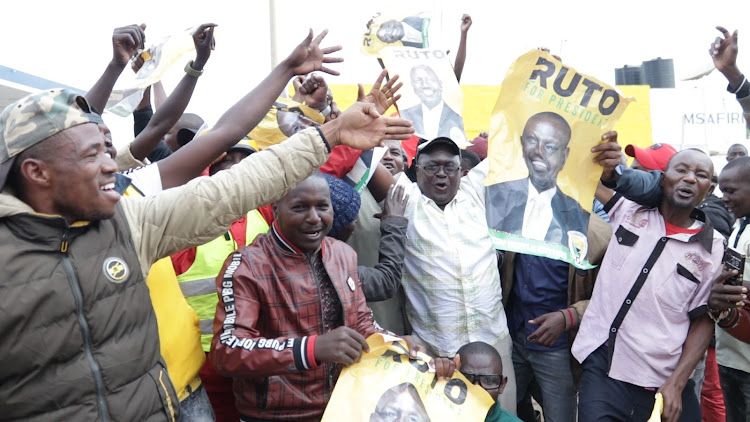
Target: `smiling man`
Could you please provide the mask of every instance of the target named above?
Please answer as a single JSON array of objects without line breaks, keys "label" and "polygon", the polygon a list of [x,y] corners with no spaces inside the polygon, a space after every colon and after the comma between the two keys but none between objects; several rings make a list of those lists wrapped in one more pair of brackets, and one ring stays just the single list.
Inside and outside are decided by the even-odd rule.
[{"label": "smiling man", "polygon": [[322,173],[315,173],[273,205],[275,221],[269,232],[258,236],[251,245],[240,249],[229,257],[216,282],[216,290],[220,297],[213,328],[214,333],[210,358],[219,374],[233,378],[236,404],[242,420],[251,421],[281,420],[316,421],[320,419],[343,365],[351,365],[359,359],[363,351],[369,351],[365,338],[378,331],[365,300],[358,274],[356,253],[347,244],[327,236],[333,224],[334,214],[328,183]]},{"label": "smiling man", "polygon": [[[232,222],[250,210],[279,198],[327,160],[329,149],[341,143],[368,150],[384,139],[408,138],[411,132],[406,121],[378,116],[372,105],[359,103],[335,120],[318,128],[302,131],[285,142],[258,153],[214,177],[202,178],[147,198],[120,198],[115,188],[117,166],[107,152],[106,126],[98,125],[85,98],[62,88],[30,95],[7,107],[0,115],[0,308],[4,314],[0,322],[0,415],[7,420],[122,420],[175,421],[179,415],[179,403],[159,350],[159,334],[145,278],[154,261],[188,247],[198,246],[225,232]],[[247,117],[257,101],[249,94],[226,112],[205,140],[217,143],[240,138],[251,130]],[[291,73],[284,61],[277,69]],[[298,51],[307,55],[304,44]]]},{"label": "smiling man", "polygon": [[[714,168],[711,159],[700,150],[684,150],[672,156],[660,181],[661,191],[658,208],[642,206],[602,189],[597,191],[597,198],[607,206],[614,232],[597,278],[592,297],[573,345],[573,355],[584,366],[579,391],[579,420],[583,422],[605,420],[631,421],[647,419],[653,406],[655,391],[664,395],[663,421],[701,421],[701,412],[690,375],[706,350],[713,332],[713,324],[708,314],[707,303],[713,280],[720,274],[725,242],[723,236],[715,231],[703,212],[696,208],[708,193]],[[619,147],[616,143],[616,133],[610,132],[602,137],[606,142],[596,148],[612,153],[605,159],[596,159],[604,166],[602,181],[611,180],[619,160]]]},{"label": "smiling man", "polygon": [[553,112],[543,112],[530,117],[527,121],[520,139],[522,146],[523,159],[529,172],[528,178],[496,184],[487,188],[487,202],[498,205],[488,216],[488,225],[501,231],[540,241],[559,243],[568,247],[568,233],[572,231],[585,234],[590,214],[583,210],[577,201],[563,193],[557,186],[557,176],[564,166],[569,153],[568,143],[571,137],[571,129],[565,119]]},{"label": "smiling man", "polygon": [[420,99],[421,103],[417,105],[400,111],[400,115],[413,123],[416,134],[424,138],[431,139],[437,137],[448,137],[459,143],[464,143],[466,139],[462,117],[448,106],[443,100],[443,87],[440,78],[432,68],[423,64],[413,66],[410,73],[411,85],[416,96]]}]

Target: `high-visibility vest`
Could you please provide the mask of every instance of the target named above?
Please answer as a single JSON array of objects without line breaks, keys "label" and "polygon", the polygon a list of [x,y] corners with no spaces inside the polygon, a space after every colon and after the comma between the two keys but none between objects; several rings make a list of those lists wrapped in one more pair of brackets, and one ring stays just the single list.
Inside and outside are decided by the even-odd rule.
[{"label": "high-visibility vest", "polygon": [[[198,317],[182,295],[170,256],[159,260],[151,266],[146,280],[157,321],[160,343],[160,351],[167,365],[169,376],[181,401],[188,397],[191,391],[195,391],[201,384],[198,372],[204,366],[205,356],[200,343],[200,334]],[[143,197],[142,193],[131,185],[124,191],[123,196]]]},{"label": "high-visibility vest", "polygon": [[192,265],[182,274],[177,277],[180,288],[187,302],[198,315],[201,337],[201,344],[205,352],[209,352],[213,333],[213,323],[218,297],[216,291],[216,278],[228,256],[239,248],[251,243],[257,235],[267,232],[270,227],[261,214],[256,210],[252,210],[247,215],[246,221],[246,245],[242,245],[237,245],[230,232],[196,248],[195,259]]}]

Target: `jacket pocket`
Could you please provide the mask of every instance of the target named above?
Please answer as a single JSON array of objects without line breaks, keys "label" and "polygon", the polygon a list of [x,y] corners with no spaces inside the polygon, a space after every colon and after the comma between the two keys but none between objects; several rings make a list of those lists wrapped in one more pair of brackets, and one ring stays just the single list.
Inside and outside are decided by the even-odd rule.
[{"label": "jacket pocket", "polygon": [[700,283],[697,277],[683,266],[677,263],[676,268],[656,290],[656,297],[661,307],[675,312],[681,314],[685,313],[694,294]]},{"label": "jacket pocket", "polygon": [[156,389],[162,404],[163,410],[167,417],[167,420],[171,422],[176,422],[179,418],[180,405],[178,397],[169,377],[165,366],[163,362],[159,361],[156,366],[149,371],[149,375],[156,385]]},{"label": "jacket pocket", "polygon": [[617,269],[621,269],[624,262],[635,244],[640,239],[638,235],[626,229],[621,224],[614,234],[613,239],[618,243],[618,247],[608,248],[606,256],[609,260],[609,263]]}]

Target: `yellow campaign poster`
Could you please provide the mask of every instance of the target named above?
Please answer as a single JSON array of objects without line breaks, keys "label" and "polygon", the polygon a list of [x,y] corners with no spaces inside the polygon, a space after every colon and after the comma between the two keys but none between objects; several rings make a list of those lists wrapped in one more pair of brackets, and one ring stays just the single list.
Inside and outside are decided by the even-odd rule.
[{"label": "yellow campaign poster", "polygon": [[280,143],[299,131],[311,127],[317,126],[325,121],[325,118],[316,110],[287,98],[279,97],[272,107],[260,123],[248,134],[250,138],[254,140],[260,149],[264,149],[272,145]]},{"label": "yellow campaign poster", "polygon": [[599,143],[602,135],[611,129],[622,115],[631,99],[622,97],[615,89],[592,77],[580,73],[541,50],[532,50],[514,61],[504,80],[491,120],[489,148],[490,171],[486,180],[486,210],[488,224],[495,248],[566,261],[580,268],[592,268],[587,259],[588,246],[586,234],[595,191],[602,168],[594,163],[591,148]]},{"label": "yellow campaign poster", "polygon": [[361,47],[361,51],[364,55],[375,56],[379,56],[382,49],[389,46],[400,47],[429,48],[428,34],[430,19],[425,13],[417,13],[409,15],[395,15],[388,13],[377,13],[366,25],[367,29],[364,34]]},{"label": "yellow campaign poster", "polygon": [[455,74],[445,52],[440,50],[389,47],[382,51],[383,62],[391,75],[400,75],[400,79],[404,84],[400,91],[401,97],[397,104],[401,117],[412,122],[416,135],[426,139],[433,139],[440,136],[450,138],[461,148],[470,145],[466,138],[462,117],[463,101],[463,93],[456,79]]},{"label": "yellow campaign poster", "polygon": [[430,357],[422,354],[416,359],[410,359],[405,343],[396,338],[375,334],[366,339],[371,351],[363,354],[359,362],[344,369],[340,375],[321,422],[380,422],[398,420],[423,422],[483,421],[494,401],[484,389],[470,383],[457,371],[450,380],[437,381],[434,372],[430,372],[429,365]]}]

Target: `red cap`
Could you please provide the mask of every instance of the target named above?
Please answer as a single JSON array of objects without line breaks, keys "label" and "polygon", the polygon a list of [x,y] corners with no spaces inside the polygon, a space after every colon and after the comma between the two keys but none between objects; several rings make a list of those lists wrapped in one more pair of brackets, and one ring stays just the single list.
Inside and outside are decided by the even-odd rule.
[{"label": "red cap", "polygon": [[669,160],[677,151],[671,145],[664,143],[657,143],[645,148],[641,148],[631,144],[626,146],[625,152],[628,156],[633,157],[645,168],[652,170],[658,170],[665,171]]}]

